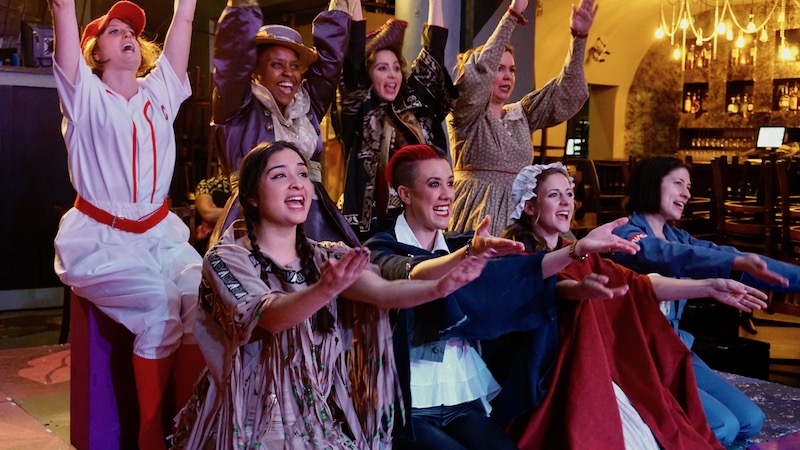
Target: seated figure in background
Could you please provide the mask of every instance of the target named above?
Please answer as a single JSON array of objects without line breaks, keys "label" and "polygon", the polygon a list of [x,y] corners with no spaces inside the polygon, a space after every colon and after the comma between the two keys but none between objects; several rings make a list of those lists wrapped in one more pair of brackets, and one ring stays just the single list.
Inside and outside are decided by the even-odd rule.
[{"label": "seated figure in background", "polygon": [[231,188],[229,177],[221,173],[216,176],[211,178],[201,180],[198,184],[195,190],[195,207],[202,220],[197,226],[195,234],[195,248],[202,254],[209,248],[209,238],[217,222],[224,213],[226,204],[231,195]]}]

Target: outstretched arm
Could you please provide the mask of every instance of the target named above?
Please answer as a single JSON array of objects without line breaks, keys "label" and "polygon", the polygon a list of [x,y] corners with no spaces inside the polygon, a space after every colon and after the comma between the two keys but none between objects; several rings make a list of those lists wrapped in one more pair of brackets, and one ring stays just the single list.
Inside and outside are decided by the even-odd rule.
[{"label": "outstretched arm", "polygon": [[478,256],[472,256],[462,261],[442,277],[435,280],[401,280],[387,281],[372,271],[364,271],[358,279],[343,291],[343,295],[350,299],[372,304],[386,309],[393,308],[410,308],[449,295],[472,281],[479,276],[491,256],[490,251]]},{"label": "outstretched arm", "polygon": [[175,0],[174,7],[174,13],[172,21],[166,35],[164,47],[164,54],[168,60],[178,78],[183,80],[188,68],[188,62],[191,43],[192,27],[196,4],[196,0]]},{"label": "outstretched arm", "polygon": [[732,269],[741,272],[745,272],[762,281],[768,283],[772,283],[787,287],[789,283],[788,279],[775,272],[769,270],[767,263],[755,254],[750,253],[736,257],[733,262]]},{"label": "outstretched arm", "polygon": [[74,0],[51,0],[51,7],[53,19],[54,33],[54,58],[56,63],[68,79],[71,84],[75,84],[77,80],[78,66],[82,57],[79,32],[76,16],[75,4]]},{"label": "outstretched arm", "polygon": [[756,289],[734,280],[716,278],[699,280],[675,279],[651,273],[650,280],[654,291],[659,301],[671,301],[686,299],[712,297],[724,304],[749,312],[755,309],[764,309],[767,305],[765,301],[768,295]]},{"label": "outstretched arm", "polygon": [[639,250],[639,246],[611,233],[614,229],[627,223],[628,218],[621,218],[603,225],[591,231],[583,238],[577,241],[573,250],[573,256],[569,254],[570,248],[566,247],[548,253],[544,258],[542,264],[542,273],[543,279],[555,275],[573,261],[573,257],[583,257],[590,253],[598,253],[621,252],[630,254],[634,254]]},{"label": "outstretched arm", "polygon": [[411,277],[415,279],[438,279],[454,268],[463,260],[469,256],[478,256],[491,251],[490,256],[500,256],[524,251],[524,244],[507,239],[495,237],[490,234],[491,220],[490,216],[486,216],[475,230],[475,236],[468,245],[442,257],[432,258],[415,265],[411,272]]},{"label": "outstretched arm", "polygon": [[591,273],[579,281],[575,280],[562,280],[557,282],[556,287],[557,296],[562,299],[573,300],[589,299],[596,300],[603,300],[610,299],[626,294],[629,288],[627,284],[615,287],[606,286],[609,281],[609,277],[601,274]]}]

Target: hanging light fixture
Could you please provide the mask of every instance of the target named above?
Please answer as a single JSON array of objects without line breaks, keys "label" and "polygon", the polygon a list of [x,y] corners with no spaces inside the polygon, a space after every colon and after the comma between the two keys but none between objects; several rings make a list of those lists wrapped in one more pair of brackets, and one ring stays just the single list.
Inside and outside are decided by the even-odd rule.
[{"label": "hanging light fixture", "polygon": [[[702,47],[710,41],[710,60],[717,60],[718,36],[724,35],[727,40],[741,49],[748,45],[743,33],[754,34],[753,40],[757,39],[761,42],[768,42],[767,24],[771,21],[778,19],[781,31],[781,44],[785,40],[783,36],[786,16],[785,6],[786,0],[764,0],[764,14],[763,21],[754,14],[753,0],[746,21],[736,17],[732,4],[732,0],[714,0],[714,15],[712,23],[708,23],[705,29],[710,31],[708,36],[703,36],[703,28],[695,26],[694,17],[691,9],[697,2],[693,0],[669,0],[672,10],[671,22],[667,21],[664,12],[663,0],[660,0],[660,20],[655,33],[656,38],[661,39],[668,36],[673,47],[673,57],[678,60],[687,55],[687,39],[697,47]],[[700,0],[701,7],[711,7],[711,0]],[[684,60],[682,67],[686,64]]]},{"label": "hanging light fixture", "polygon": [[754,16],[752,13],[749,16],[749,21],[747,25],[746,29],[748,33],[752,33],[756,31],[756,26],[753,20]]}]

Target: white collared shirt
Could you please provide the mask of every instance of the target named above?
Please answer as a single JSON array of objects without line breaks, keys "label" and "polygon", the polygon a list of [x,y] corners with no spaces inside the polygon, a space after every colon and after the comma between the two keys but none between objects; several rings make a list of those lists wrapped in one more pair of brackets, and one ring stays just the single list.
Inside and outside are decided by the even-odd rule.
[{"label": "white collared shirt", "polygon": [[[443,358],[441,362],[414,359],[410,360],[410,385],[413,408],[425,408],[443,405],[451,406],[481,399],[487,415],[492,411],[489,401],[499,393],[500,387],[478,353],[466,339],[455,337],[448,340],[445,345]],[[402,213],[397,219],[394,230],[398,242],[423,249]],[[437,230],[434,245],[432,251],[440,250],[450,253],[441,230]]]}]

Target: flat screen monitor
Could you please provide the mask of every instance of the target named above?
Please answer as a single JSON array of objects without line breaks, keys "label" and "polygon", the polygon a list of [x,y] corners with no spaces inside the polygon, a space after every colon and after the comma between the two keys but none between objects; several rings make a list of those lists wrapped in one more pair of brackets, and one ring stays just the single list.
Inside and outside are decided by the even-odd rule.
[{"label": "flat screen monitor", "polygon": [[782,126],[766,126],[758,128],[759,129],[756,141],[756,148],[765,148],[776,149],[780,147],[783,143],[786,128]]}]

